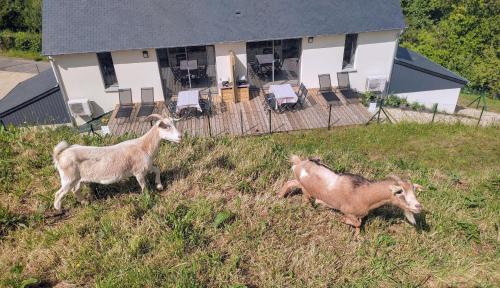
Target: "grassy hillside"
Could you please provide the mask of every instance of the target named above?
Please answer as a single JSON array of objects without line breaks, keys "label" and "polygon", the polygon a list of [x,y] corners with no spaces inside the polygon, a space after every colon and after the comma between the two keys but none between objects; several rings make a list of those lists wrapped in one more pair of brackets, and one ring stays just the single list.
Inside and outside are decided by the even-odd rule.
[{"label": "grassy hillside", "polygon": [[[476,129],[472,127],[402,124],[303,132],[250,138],[188,139],[181,145],[163,144],[157,159],[166,190],[140,194],[135,180],[108,186],[95,185],[83,187],[84,193],[95,195],[90,205],[82,206],[70,194],[63,203],[67,213],[58,217],[51,209],[53,194],[58,188],[59,180],[51,161],[51,150],[62,138],[71,143],[102,145],[115,143],[123,139],[109,138],[102,140],[76,135],[68,129],[53,131],[0,131],[0,286],[19,286],[30,283],[55,284],[64,281],[86,286],[109,287],[156,287],[160,286],[197,287],[320,287],[325,286],[388,287],[441,286],[448,285],[493,287],[500,283],[499,235],[500,215],[500,129],[492,127]],[[336,170],[359,173],[372,178],[383,178],[392,172],[407,177],[427,188],[417,196],[426,209],[416,228],[407,223],[400,211],[388,207],[379,209],[368,217],[360,241],[353,241],[352,229],[339,222],[339,213],[302,203],[300,196],[282,200],[276,198],[277,191],[291,173],[287,158],[292,153],[320,156]]]}]

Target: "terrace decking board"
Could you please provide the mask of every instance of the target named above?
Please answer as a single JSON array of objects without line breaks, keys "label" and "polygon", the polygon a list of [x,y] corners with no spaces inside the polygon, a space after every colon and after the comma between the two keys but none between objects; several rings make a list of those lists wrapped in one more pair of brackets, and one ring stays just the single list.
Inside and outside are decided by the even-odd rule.
[{"label": "terrace decking board", "polygon": [[[219,97],[214,97],[214,114],[209,117],[203,116],[180,120],[176,125],[179,131],[194,136],[208,137],[211,129],[212,136],[233,135],[255,135],[269,132],[269,113],[264,106],[264,89],[250,91],[251,100],[235,103],[221,103]],[[312,88],[303,109],[282,113],[271,112],[272,122],[272,132],[278,132],[323,128],[328,127],[328,120],[329,106],[323,98],[316,94]],[[108,125],[112,134],[117,135],[122,135],[126,133],[134,133],[141,136],[150,129],[150,122],[144,120],[148,117],[137,117],[140,104],[135,104],[130,117],[126,118],[116,118],[118,104],[111,115]],[[372,115],[360,104],[346,104],[343,100],[341,106],[332,106],[332,112],[331,127],[338,126],[364,124]],[[157,102],[153,113],[165,116],[169,114],[163,102]],[[243,134],[242,131],[240,113],[243,120]]]}]

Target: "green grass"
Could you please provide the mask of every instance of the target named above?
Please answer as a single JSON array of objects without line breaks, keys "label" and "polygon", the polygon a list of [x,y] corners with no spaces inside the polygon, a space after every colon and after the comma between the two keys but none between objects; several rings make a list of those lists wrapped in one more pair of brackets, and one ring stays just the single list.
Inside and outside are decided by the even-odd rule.
[{"label": "green grass", "polygon": [[[151,191],[141,194],[134,179],[109,186],[98,185],[84,186],[83,192],[94,197],[88,206],[80,205],[71,194],[62,202],[67,213],[55,217],[51,205],[60,181],[51,161],[52,147],[61,140],[88,145],[108,145],[127,138],[108,137],[101,140],[76,134],[67,128],[0,132],[0,286],[15,287],[31,284],[53,285],[62,281],[85,286],[106,287],[323,287],[414,287],[419,286],[496,287],[500,281],[499,237],[500,215],[500,131],[499,127],[479,128],[460,126],[400,124],[310,131],[257,137],[205,139],[187,138],[181,145],[163,144],[156,161],[162,172],[164,191]],[[287,160],[291,152],[305,156],[318,155],[329,165],[340,171],[348,171],[379,180],[394,172],[426,187],[417,196],[427,211],[418,220],[417,228],[408,224],[399,210],[386,207],[377,210],[366,218],[361,241],[355,241],[350,228],[340,222],[339,213],[302,203],[301,197],[277,199],[277,191],[290,176],[290,165]]]},{"label": "green grass", "polygon": [[12,50],[0,50],[0,56],[19,58],[20,58],[37,61],[47,61],[46,57],[37,52],[28,51],[16,50],[10,49]]},{"label": "green grass", "polygon": [[[481,95],[473,93],[462,92],[459,97],[458,105],[465,107],[475,100]],[[499,99],[495,99],[488,97],[486,97],[487,109],[487,111],[493,112],[500,113],[500,101]],[[472,108],[476,108],[476,104],[469,106]],[[480,108],[481,108],[483,104],[481,101]]]}]

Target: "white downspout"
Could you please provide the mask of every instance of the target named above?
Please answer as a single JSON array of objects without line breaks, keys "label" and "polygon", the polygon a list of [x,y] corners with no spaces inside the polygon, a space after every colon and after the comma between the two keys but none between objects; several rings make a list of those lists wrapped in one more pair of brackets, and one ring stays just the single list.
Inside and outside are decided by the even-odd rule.
[{"label": "white downspout", "polygon": [[392,58],[391,65],[389,73],[389,76],[386,87],[385,88],[386,92],[385,90],[386,97],[389,92],[389,88],[391,83],[392,78],[392,74],[394,65],[395,57],[396,59],[397,52],[399,45],[399,39],[402,34],[404,31],[404,29],[400,30],[400,31],[397,36]]}]

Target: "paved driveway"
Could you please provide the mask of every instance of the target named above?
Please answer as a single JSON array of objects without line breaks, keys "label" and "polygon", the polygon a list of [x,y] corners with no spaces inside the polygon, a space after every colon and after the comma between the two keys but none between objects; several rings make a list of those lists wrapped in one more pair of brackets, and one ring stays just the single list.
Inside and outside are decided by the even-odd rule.
[{"label": "paved driveway", "polygon": [[19,83],[25,80],[30,78],[38,73],[51,68],[49,62],[38,62],[34,61],[15,58],[4,57],[0,57],[0,100],[8,93]]},{"label": "paved driveway", "polygon": [[41,61],[38,62],[30,60],[20,59],[16,58],[2,57],[0,55],[0,71],[5,71],[16,72],[36,74],[50,68],[50,63]]}]

